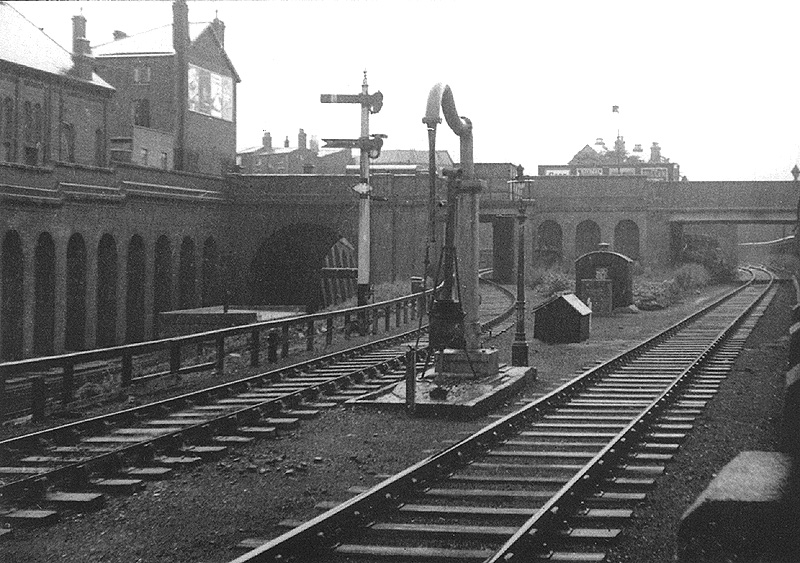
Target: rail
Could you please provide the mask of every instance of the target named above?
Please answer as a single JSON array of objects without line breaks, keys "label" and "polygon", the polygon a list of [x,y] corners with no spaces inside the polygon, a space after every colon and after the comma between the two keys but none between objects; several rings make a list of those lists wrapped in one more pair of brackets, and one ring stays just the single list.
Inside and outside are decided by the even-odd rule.
[{"label": "rail", "polygon": [[[250,339],[245,346],[249,351],[249,364],[254,367],[261,365],[262,335],[266,333],[267,362],[274,363],[289,356],[293,336],[305,341],[304,351],[316,351],[319,338],[324,339],[324,346],[331,346],[336,329],[341,330],[346,340],[351,337],[350,328],[359,314],[365,313],[370,321],[370,334],[378,334],[382,323],[384,333],[392,330],[392,315],[395,328],[414,320],[425,313],[428,290],[370,305],[270,321],[139,343],[0,363],[0,421],[10,415],[19,416],[30,414],[39,419],[43,418],[48,402],[57,401],[67,408],[76,402],[76,367],[97,362],[119,362],[117,368],[121,388],[161,377],[211,370],[221,375],[225,368],[225,357],[232,339],[244,337]],[[166,352],[167,357],[162,364],[168,363],[168,370],[136,376],[134,366],[135,360],[157,353]],[[9,378],[27,376],[25,381],[16,381],[15,386],[31,384],[30,405],[14,409],[10,401]],[[204,358],[202,353],[191,358],[196,363],[189,363],[183,352],[186,347],[195,346],[202,351],[203,343],[214,342],[214,358],[210,361],[197,361],[196,357]],[[47,385],[48,380],[59,379],[61,385]],[[317,329],[324,326],[324,334],[317,335]]]}]

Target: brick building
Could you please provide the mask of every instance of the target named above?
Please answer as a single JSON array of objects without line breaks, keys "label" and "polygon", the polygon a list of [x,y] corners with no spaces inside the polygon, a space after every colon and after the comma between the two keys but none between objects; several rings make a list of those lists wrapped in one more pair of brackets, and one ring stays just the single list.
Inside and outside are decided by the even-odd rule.
[{"label": "brick building", "polygon": [[86,21],[81,15],[73,18],[73,52],[69,52],[55,42],[9,4],[0,1],[0,117],[0,162],[15,163],[31,166],[46,166],[55,161],[102,167],[107,165],[108,114],[114,89],[93,71],[93,63],[85,37]]},{"label": "brick building", "polygon": [[238,152],[236,163],[242,173],[262,174],[343,174],[347,165],[352,162],[352,152],[348,149],[320,149],[318,142],[313,136],[310,140],[303,129],[299,129],[297,146],[290,146],[288,135],[284,141],[282,147],[274,147],[271,133],[264,132],[261,146],[248,148]]},{"label": "brick building", "polygon": [[611,151],[607,148],[602,138],[597,139],[594,146],[586,145],[565,165],[538,165],[538,176],[644,176],[650,181],[665,181],[672,182],[680,180],[680,166],[661,155],[661,147],[655,141],[650,148],[650,158],[645,160],[642,145],[636,144],[631,154],[626,150],[623,136],[618,136]]},{"label": "brick building", "polygon": [[190,23],[186,0],[176,0],[173,5],[173,23],[130,36],[121,31],[114,32],[114,41],[95,46],[93,50],[98,74],[115,87],[117,92],[110,109],[109,124],[111,139],[112,159],[153,167],[216,174],[226,173],[233,166],[236,150],[236,84],[241,81],[224,48],[225,23],[216,18],[210,23]]}]

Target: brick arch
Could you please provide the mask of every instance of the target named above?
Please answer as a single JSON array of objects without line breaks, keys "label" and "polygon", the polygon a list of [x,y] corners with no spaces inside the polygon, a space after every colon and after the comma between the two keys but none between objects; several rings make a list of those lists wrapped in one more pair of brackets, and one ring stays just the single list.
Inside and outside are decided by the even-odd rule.
[{"label": "brick arch", "polygon": [[145,337],[145,299],[146,277],[146,254],[144,238],[137,234],[131,237],[128,247],[126,270],[127,287],[126,300],[126,324],[125,341],[129,343],[143,341]]},{"label": "brick arch", "polygon": [[541,222],[537,229],[534,251],[534,263],[536,267],[550,268],[559,264],[563,261],[563,231],[558,222],[549,219]]},{"label": "brick arch", "polygon": [[219,287],[219,254],[217,242],[213,236],[208,236],[203,244],[202,265],[202,284],[201,305],[204,306],[216,305],[221,303]]},{"label": "brick arch", "polygon": [[0,259],[0,284],[2,288],[2,302],[0,306],[0,358],[7,360],[22,359],[24,351],[23,328],[24,318],[24,298],[23,283],[25,262],[21,238],[18,232],[14,230],[6,231],[3,240]]},{"label": "brick arch", "polygon": [[33,340],[33,353],[37,356],[53,355],[54,347],[55,293],[55,246],[52,236],[47,232],[43,232],[38,237],[34,253],[34,307]]},{"label": "brick arch", "polygon": [[182,239],[179,256],[178,275],[178,309],[184,309],[193,308],[196,304],[196,256],[194,240],[191,237],[187,236]]},{"label": "brick arch", "polygon": [[629,219],[624,219],[618,222],[614,230],[614,250],[619,253],[628,257],[634,260],[639,260],[640,256],[640,231],[638,225],[633,221]]},{"label": "brick arch", "polygon": [[328,227],[311,224],[293,224],[276,231],[260,245],[250,265],[248,281],[252,304],[293,305],[305,305],[310,312],[318,309],[324,302],[321,287],[321,269],[324,265],[324,260],[330,249],[341,237]]},{"label": "brick arch", "polygon": [[85,240],[81,234],[73,233],[68,240],[66,258],[66,292],[64,348],[70,351],[85,349],[86,344],[86,306],[87,284],[87,256]]},{"label": "brick arch", "polygon": [[588,219],[580,222],[576,227],[575,244],[575,255],[579,257],[589,252],[597,250],[601,240],[601,233],[599,225],[593,220]]},{"label": "brick arch", "polygon": [[156,339],[158,336],[158,312],[167,311],[172,308],[172,293],[171,289],[172,279],[172,264],[171,243],[169,237],[165,235],[160,235],[156,241],[155,246],[153,273],[153,334]]},{"label": "brick arch", "polygon": [[98,245],[97,254],[96,312],[97,316],[96,325],[96,347],[106,347],[116,345],[118,266],[118,257],[115,238],[107,233],[102,236]]}]

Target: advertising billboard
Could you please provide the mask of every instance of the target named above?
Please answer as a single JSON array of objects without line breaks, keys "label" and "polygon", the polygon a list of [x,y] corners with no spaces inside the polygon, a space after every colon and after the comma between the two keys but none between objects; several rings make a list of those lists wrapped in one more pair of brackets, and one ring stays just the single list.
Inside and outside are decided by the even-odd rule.
[{"label": "advertising billboard", "polygon": [[188,71],[188,100],[189,110],[194,112],[228,121],[233,121],[233,81],[231,77],[223,76],[193,64],[189,64]]}]

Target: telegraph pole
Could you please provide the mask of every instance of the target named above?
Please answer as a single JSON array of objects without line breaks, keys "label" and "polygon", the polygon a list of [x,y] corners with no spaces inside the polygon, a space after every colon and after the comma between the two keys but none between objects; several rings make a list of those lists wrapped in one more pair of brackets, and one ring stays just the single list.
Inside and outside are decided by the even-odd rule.
[{"label": "telegraph pole", "polygon": [[324,139],[325,147],[338,148],[360,148],[360,182],[352,188],[359,196],[359,232],[357,285],[357,306],[367,305],[371,294],[370,259],[371,238],[370,202],[372,189],[369,183],[369,159],[379,157],[385,135],[369,134],[369,115],[380,112],[383,102],[383,94],[379,91],[371,95],[368,90],[367,73],[365,69],[361,93],[354,95],[321,94],[320,103],[357,103],[361,105],[361,118],[360,137],[356,139]]}]

